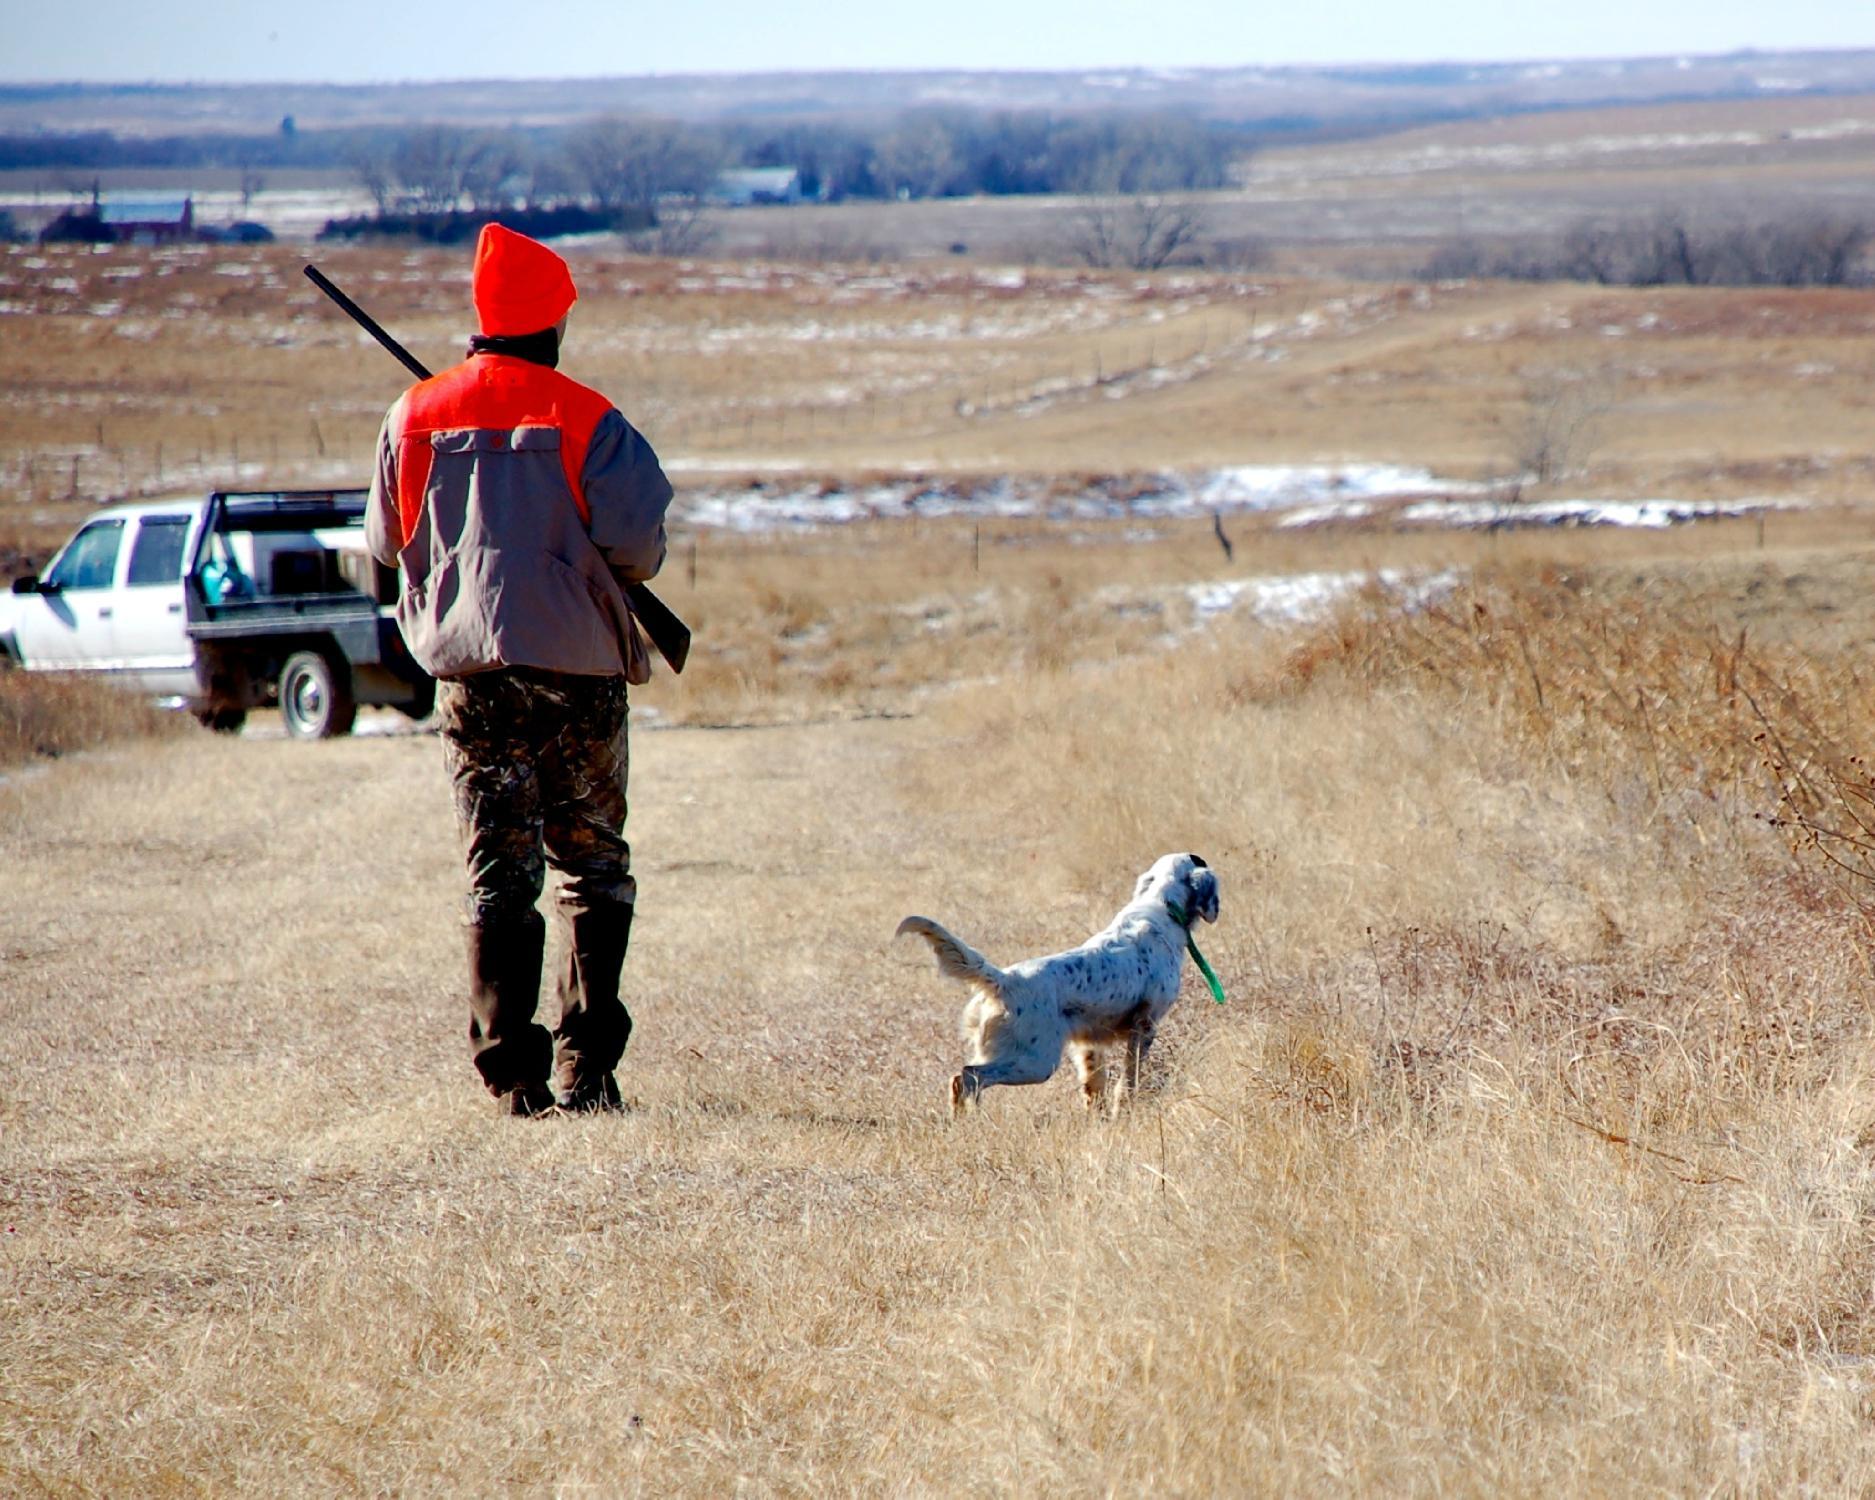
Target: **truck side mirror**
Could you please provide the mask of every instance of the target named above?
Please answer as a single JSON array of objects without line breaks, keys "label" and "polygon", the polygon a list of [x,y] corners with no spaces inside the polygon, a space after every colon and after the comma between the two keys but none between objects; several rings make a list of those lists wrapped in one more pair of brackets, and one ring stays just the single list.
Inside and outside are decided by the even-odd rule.
[{"label": "truck side mirror", "polygon": [[11,592],[16,595],[26,595],[40,593],[40,586],[38,578],[32,574],[12,580]]}]

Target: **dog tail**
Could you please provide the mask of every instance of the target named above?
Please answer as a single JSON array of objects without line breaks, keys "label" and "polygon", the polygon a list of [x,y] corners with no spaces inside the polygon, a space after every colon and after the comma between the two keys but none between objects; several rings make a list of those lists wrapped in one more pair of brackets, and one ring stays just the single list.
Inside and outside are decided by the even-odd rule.
[{"label": "dog tail", "polygon": [[924,916],[910,915],[903,919],[896,930],[895,937],[913,933],[924,937],[931,945],[942,973],[949,977],[967,981],[999,995],[1005,975],[980,953],[956,937],[940,924]]}]

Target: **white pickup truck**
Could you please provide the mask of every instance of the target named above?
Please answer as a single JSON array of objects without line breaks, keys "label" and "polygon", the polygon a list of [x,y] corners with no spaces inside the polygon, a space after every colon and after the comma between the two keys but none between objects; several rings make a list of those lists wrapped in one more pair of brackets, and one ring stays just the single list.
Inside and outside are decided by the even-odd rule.
[{"label": "white pickup truck", "polygon": [[38,576],[17,579],[0,599],[0,662],[30,670],[104,673],[128,686],[186,707],[212,729],[238,730],[252,707],[279,706],[289,735],[310,739],[348,733],[360,704],[393,706],[415,718],[428,716],[435,683],[409,656],[391,613],[396,576],[380,568],[364,549],[363,490],[215,493],[204,499],[111,506],[88,519]]}]

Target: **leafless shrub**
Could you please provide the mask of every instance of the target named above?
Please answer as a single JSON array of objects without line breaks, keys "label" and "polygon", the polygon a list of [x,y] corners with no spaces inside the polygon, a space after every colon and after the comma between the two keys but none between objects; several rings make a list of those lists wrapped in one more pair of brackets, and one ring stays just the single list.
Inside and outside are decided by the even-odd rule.
[{"label": "leafless shrub", "polygon": [[640,253],[669,257],[697,255],[708,249],[719,236],[720,230],[700,196],[693,195],[671,195],[658,202],[654,224],[627,237],[628,247]]},{"label": "leafless shrub", "polygon": [[1788,286],[1845,286],[1857,280],[1875,229],[1867,223],[1814,214],[1791,222],[1760,224],[1719,237],[1711,246],[1708,284],[1743,284]]},{"label": "leafless shrub", "polygon": [[39,673],[10,668],[0,656],[0,767],[19,765],[37,759],[48,759],[124,740],[193,729],[184,715],[163,713],[147,701],[95,677]]},{"label": "leafless shrub", "polygon": [[1524,413],[1515,433],[1514,460],[1518,473],[1539,484],[1549,484],[1584,466],[1599,441],[1602,425],[1612,406],[1611,392],[1605,380],[1575,372],[1548,372],[1528,378],[1524,385]]},{"label": "leafless shrub", "polygon": [[395,202],[389,143],[374,137],[360,138],[345,154],[345,165],[360,185],[372,198],[376,212],[381,217],[391,212]]},{"label": "leafless shrub", "polygon": [[1066,246],[1075,260],[1095,269],[1158,270],[1175,263],[1193,260],[1208,221],[1201,205],[1191,199],[1155,193],[1105,195],[1086,199],[1068,217],[1065,230]]},{"label": "leafless shrub", "polygon": [[1875,239],[1875,226],[1862,220],[1815,213],[1791,221],[1723,225],[1701,224],[1685,213],[1666,212],[1646,221],[1584,219],[1553,240],[1487,245],[1474,239],[1455,240],[1438,248],[1421,269],[1429,280],[1489,277],[1517,280],[1570,280],[1605,285],[1650,286],[1738,286],[1833,287],[1860,284],[1869,279],[1868,252]]},{"label": "leafless shrub", "polygon": [[661,201],[672,195],[682,198],[699,198],[713,180],[721,163],[720,149],[712,141],[669,121],[611,116],[589,122],[572,133],[567,142],[567,156],[575,175],[602,210],[638,207],[656,214]]},{"label": "leafless shrub", "polygon": [[487,131],[471,135],[465,143],[458,173],[459,189],[477,211],[491,212],[509,206],[526,180],[529,163],[525,149],[516,138],[506,133]]},{"label": "leafless shrub", "polygon": [[464,168],[470,153],[469,133],[449,126],[425,126],[404,132],[391,153],[390,168],[405,203],[420,212],[441,213],[454,209],[462,193]]},{"label": "leafless shrub", "polygon": [[265,178],[257,166],[251,160],[241,163],[238,189],[243,213],[249,211],[253,197],[265,188]]},{"label": "leafless shrub", "polygon": [[877,141],[871,161],[871,176],[888,197],[919,198],[938,196],[953,189],[959,170],[959,162],[947,133],[913,117]]}]

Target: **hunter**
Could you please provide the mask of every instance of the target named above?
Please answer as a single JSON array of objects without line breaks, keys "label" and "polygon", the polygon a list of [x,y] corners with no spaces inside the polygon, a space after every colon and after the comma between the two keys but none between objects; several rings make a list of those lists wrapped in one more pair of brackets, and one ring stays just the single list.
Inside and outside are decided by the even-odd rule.
[{"label": "hunter", "polygon": [[[537,241],[490,223],[475,246],[471,292],[478,325],[464,361],[407,389],[382,424],[367,519],[367,544],[378,561],[402,572],[397,618],[413,657],[438,679],[437,712],[469,874],[465,911],[472,1063],[506,1115],[621,1109],[616,1073],[632,1026],[620,992],[636,897],[627,839],[627,686],[649,680],[649,653],[620,586],[654,577],[666,554],[664,518],[673,491],[651,447],[606,397],[556,371],[576,287],[565,260]],[[569,937],[552,1032],[537,1022],[546,928],[538,907],[548,863],[562,876],[556,902]]]}]

